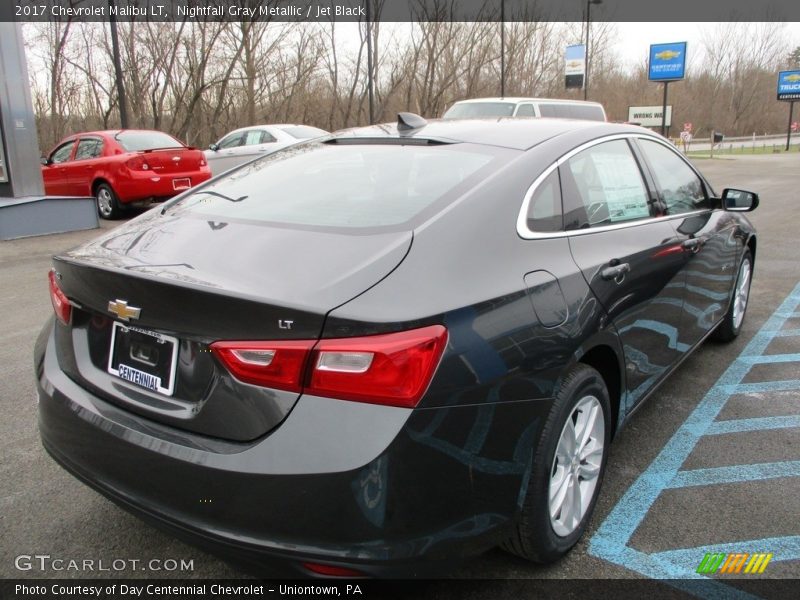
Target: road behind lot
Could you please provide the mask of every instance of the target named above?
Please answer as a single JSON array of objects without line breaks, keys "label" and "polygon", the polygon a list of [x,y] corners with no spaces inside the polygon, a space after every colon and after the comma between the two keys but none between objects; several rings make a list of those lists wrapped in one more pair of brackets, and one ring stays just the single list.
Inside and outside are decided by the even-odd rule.
[{"label": "road behind lot", "polygon": [[[93,576],[160,577],[174,576],[227,578],[241,576],[236,570],[217,559],[145,525],[71,477],[46,456],[39,443],[32,366],[32,346],[42,324],[51,313],[46,281],[50,256],[99,234],[94,230],[0,243],[0,342],[2,418],[0,434],[0,577],[89,577]],[[458,577],[539,578],[640,577],[648,573],[624,560],[607,560],[589,543],[628,489],[647,468],[754,335],[800,281],[799,239],[800,235],[800,154],[701,160],[696,162],[720,193],[723,187],[739,187],[760,192],[762,205],[751,217],[760,233],[750,307],[742,335],[730,345],[707,344],[693,355],[623,430],[613,446],[607,475],[590,532],[567,558],[549,567],[536,567],[494,550],[455,573]],[[726,485],[701,485],[662,492],[653,504],[642,504],[644,512],[628,544],[645,553],[745,540],[800,537],[800,477],[791,474]],[[685,462],[686,468],[710,468],[722,465],[800,461],[800,427],[793,426],[704,438]],[[16,570],[15,556],[39,554],[78,560],[136,559],[145,564],[152,559],[193,560],[193,572],[152,572],[129,569],[111,573],[69,571]],[[732,396],[719,418],[768,418],[800,415],[800,390],[786,390],[762,397],[744,394]],[[800,578],[800,556],[780,561],[780,547],[748,548],[744,542],[740,551],[777,552],[765,575]],[[745,381],[799,379],[797,361],[751,369]],[[764,352],[800,353],[800,337],[786,338]],[[799,311],[786,322],[800,330]],[[103,222],[103,230],[117,224]]]}]

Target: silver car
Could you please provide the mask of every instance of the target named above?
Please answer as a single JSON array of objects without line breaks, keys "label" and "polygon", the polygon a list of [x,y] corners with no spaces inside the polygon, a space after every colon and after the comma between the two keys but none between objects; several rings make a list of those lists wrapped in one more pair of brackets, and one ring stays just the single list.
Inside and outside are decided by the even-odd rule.
[{"label": "silver car", "polygon": [[329,133],[322,129],[305,125],[293,124],[272,124],[247,127],[234,130],[209,147],[205,152],[206,159],[214,176],[243,163],[262,155],[291,145],[301,141],[326,135]]}]

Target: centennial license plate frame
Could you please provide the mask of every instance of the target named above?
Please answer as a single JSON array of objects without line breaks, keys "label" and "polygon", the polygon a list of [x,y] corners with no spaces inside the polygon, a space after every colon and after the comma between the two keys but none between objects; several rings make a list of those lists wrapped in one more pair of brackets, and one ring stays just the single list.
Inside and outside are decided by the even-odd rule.
[{"label": "centennial license plate frame", "polygon": [[163,395],[171,396],[174,390],[179,342],[177,338],[148,330],[114,321],[112,329],[109,351],[108,372],[124,381]]}]

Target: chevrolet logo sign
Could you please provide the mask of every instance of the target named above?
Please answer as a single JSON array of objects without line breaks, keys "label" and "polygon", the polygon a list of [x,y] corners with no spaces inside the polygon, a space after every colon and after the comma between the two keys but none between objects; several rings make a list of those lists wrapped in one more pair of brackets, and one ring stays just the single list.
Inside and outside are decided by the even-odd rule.
[{"label": "chevrolet logo sign", "polygon": [[138,319],[141,312],[140,308],[129,306],[125,300],[118,299],[114,301],[109,301],[107,310],[115,314],[124,321],[127,321],[131,319]]}]

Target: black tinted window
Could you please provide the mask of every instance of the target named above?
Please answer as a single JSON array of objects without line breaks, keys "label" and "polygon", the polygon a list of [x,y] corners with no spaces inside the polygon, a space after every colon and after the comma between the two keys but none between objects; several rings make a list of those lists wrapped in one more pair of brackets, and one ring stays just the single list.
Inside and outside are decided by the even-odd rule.
[{"label": "black tinted window", "polygon": [[184,146],[181,143],[165,133],[153,131],[124,131],[114,136],[118,143],[128,152],[135,152],[149,150],[169,148],[179,148]]},{"label": "black tinted window", "polygon": [[528,227],[531,231],[546,232],[560,231],[563,227],[561,193],[561,189],[558,174],[558,170],[554,170],[545,180],[541,182],[535,191],[528,208],[527,223]]},{"label": "black tinted window", "polygon": [[589,105],[573,104],[569,106],[569,113],[571,118],[576,119],[588,120],[605,121],[605,116],[603,111],[599,106]]},{"label": "black tinted window", "polygon": [[550,104],[543,104],[539,103],[539,112],[541,117],[555,118],[561,116],[556,113],[556,105]]},{"label": "black tinted window", "polygon": [[213,185],[186,196],[176,207],[215,221],[224,221],[228,218],[297,225],[357,228],[389,226],[404,223],[426,209],[460,185],[464,191],[485,177],[495,156],[491,151],[472,150],[459,146],[376,145],[368,144],[331,145],[312,143],[308,145],[294,146],[263,158],[220,179]]},{"label": "black tinted window", "polygon": [[675,151],[669,149],[657,142],[646,140],[639,140],[639,144],[652,170],[663,201],[665,203],[668,215],[685,213],[701,209],[710,208],[710,203],[706,196],[703,184],[696,174]]},{"label": "black tinted window", "polygon": [[572,229],[600,226],[650,217],[647,193],[640,170],[625,140],[616,140],[593,146],[573,156],[561,167],[565,217],[565,228]]}]

